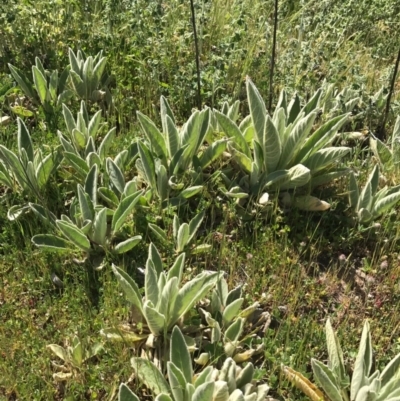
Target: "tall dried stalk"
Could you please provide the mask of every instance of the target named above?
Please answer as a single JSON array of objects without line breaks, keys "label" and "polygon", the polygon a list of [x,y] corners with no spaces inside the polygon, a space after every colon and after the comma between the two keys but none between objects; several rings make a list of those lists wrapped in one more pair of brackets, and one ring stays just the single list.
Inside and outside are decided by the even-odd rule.
[{"label": "tall dried stalk", "polygon": [[390,105],[392,96],[394,91],[394,88],[399,67],[400,61],[400,47],[399,50],[396,61],[394,69],[389,92],[387,99],[385,111],[378,131],[378,135],[379,139],[383,140],[387,139],[386,138],[385,128],[390,109]]},{"label": "tall dried stalk", "polygon": [[191,8],[192,22],[194,38],[195,46],[196,69],[197,71],[197,106],[200,111],[202,107],[201,90],[200,67],[200,60],[199,47],[196,26],[196,21],[194,5],[194,1],[190,0]]},{"label": "tall dried stalk", "polygon": [[273,94],[273,86],[274,70],[275,66],[276,44],[276,39],[278,20],[278,0],[275,0],[274,15],[273,41],[270,68],[270,72],[269,93],[269,99],[268,110],[270,114],[272,110]]}]

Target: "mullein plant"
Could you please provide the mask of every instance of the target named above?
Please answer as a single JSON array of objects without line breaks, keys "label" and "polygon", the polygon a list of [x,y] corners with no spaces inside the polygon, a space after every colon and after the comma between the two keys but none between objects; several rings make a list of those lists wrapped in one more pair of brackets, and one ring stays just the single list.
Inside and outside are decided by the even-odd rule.
[{"label": "mullein plant", "polygon": [[211,360],[215,361],[219,359],[218,363],[222,363],[226,358],[231,358],[237,363],[242,363],[250,360],[256,355],[262,353],[264,346],[262,339],[265,335],[271,320],[269,313],[261,310],[259,302],[255,302],[242,310],[243,300],[241,285],[228,292],[228,285],[225,279],[221,278],[213,289],[209,298],[204,300],[200,303],[198,308],[202,321],[201,338],[196,342],[200,344],[200,353],[195,362],[200,365],[207,365]]},{"label": "mullein plant", "polygon": [[370,146],[373,153],[377,160],[382,171],[387,177],[385,177],[389,179],[392,175],[396,175],[399,171],[400,167],[400,116],[398,116],[396,120],[392,134],[390,137],[387,145],[371,133],[370,142]]},{"label": "mullein plant", "polygon": [[[194,373],[190,352],[184,336],[178,326],[175,326],[172,331],[169,349],[166,379],[162,372],[152,362],[145,358],[135,357],[131,359],[131,364],[136,376],[152,393],[155,401],[265,401],[270,387],[266,383],[259,384],[254,378],[255,369],[251,363],[247,363],[243,368],[238,367],[233,359],[227,358],[220,370],[210,365],[197,374]],[[139,401],[139,397],[124,384],[120,384],[118,401]]]},{"label": "mullein plant", "polygon": [[[122,195],[121,200],[115,210],[102,206],[98,201],[97,183],[98,179],[98,168],[94,163],[85,181],[85,186],[78,184],[77,189],[77,197],[72,200],[70,207],[70,216],[62,215],[60,219],[56,219],[54,215],[34,204],[29,204],[33,211],[46,222],[52,222],[53,228],[60,234],[39,234],[32,237],[32,242],[42,250],[62,252],[69,251],[78,251],[86,255],[88,259],[97,258],[100,254],[105,257],[107,253],[121,254],[130,251],[141,241],[142,237],[138,235],[119,241],[120,234],[134,210],[143,192],[138,190],[133,186],[128,186]],[[104,266],[100,263],[99,268]]]},{"label": "mullein plant", "polygon": [[56,110],[60,108],[62,104],[68,100],[73,96],[73,92],[68,87],[67,82],[69,74],[69,67],[65,68],[59,77],[58,71],[56,70],[50,72],[45,70],[42,63],[38,57],[35,57],[35,66],[32,66],[32,81],[25,75],[23,71],[12,65],[8,64],[12,76],[26,96],[36,105],[42,107],[45,114],[50,116],[54,114]]},{"label": "mullein plant", "polygon": [[57,357],[63,361],[63,364],[59,364],[58,362],[52,361],[52,365],[56,370],[52,377],[57,381],[64,381],[75,378],[88,362],[92,358],[96,356],[103,348],[100,343],[96,343],[90,346],[89,345],[90,339],[83,341],[77,336],[75,335],[70,342],[70,345],[63,347],[57,344],[49,344],[47,346]]},{"label": "mullein plant", "polygon": [[115,137],[116,128],[112,128],[104,135],[101,141],[98,140],[104,124],[102,120],[102,110],[97,111],[90,119],[87,109],[86,102],[82,100],[79,111],[75,119],[67,105],[63,105],[63,113],[66,130],[66,135],[58,130],[58,136],[63,152],[67,167],[74,179],[81,183],[86,177],[89,171],[95,164],[104,171],[110,162],[107,162],[108,151]]},{"label": "mullein plant", "polygon": [[138,118],[145,136],[145,141],[141,141],[138,145],[139,158],[135,163],[140,176],[153,195],[159,199],[165,208],[168,204],[179,205],[203,191],[203,171],[222,155],[226,147],[227,140],[223,139],[217,140],[204,147],[203,145],[212,129],[211,120],[211,110],[207,108],[201,111],[196,110],[182,127],[177,126],[171,107],[165,98],[160,97],[162,130],[160,131],[152,120],[138,111]]},{"label": "mullein plant", "polygon": [[[173,220],[173,239],[175,246],[175,252],[178,254],[184,251],[187,246],[193,241],[200,227],[205,215],[204,209],[203,211],[194,216],[189,223],[185,222],[181,224],[177,215],[175,213]],[[154,235],[163,243],[168,244],[170,240],[169,239],[166,230],[164,230],[155,224],[149,222],[148,226]],[[193,247],[191,250],[191,254],[201,253],[210,250],[211,245],[207,244],[201,244]]]},{"label": "mullein plant", "polygon": [[[43,196],[43,192],[52,175],[62,161],[63,158],[59,148],[57,148],[44,155],[42,149],[38,148],[35,149],[29,132],[24,122],[19,117],[17,120],[18,127],[17,140],[17,152],[14,152],[3,145],[0,145],[0,182],[12,191],[24,196],[29,200],[41,204],[37,207],[43,207],[47,203]],[[8,219],[13,220],[25,213],[29,211],[29,203],[19,205],[13,205],[8,212]]]},{"label": "mullein plant", "polygon": [[131,307],[131,322],[127,324],[122,324],[117,327],[103,329],[101,333],[107,338],[114,340],[122,340],[131,342],[138,348],[142,349],[144,354],[151,355],[156,364],[165,360],[165,350],[166,342],[174,326],[179,325],[184,333],[190,328],[185,319],[195,304],[201,300],[215,285],[223,273],[219,272],[204,271],[185,283],[183,283],[183,272],[186,253],[181,253],[175,260],[168,272],[166,272],[159,253],[154,244],[150,244],[145,271],[144,296],[142,296],[138,286],[133,278],[126,273],[123,269],[113,265],[112,270]]},{"label": "mullein plant", "polygon": [[349,200],[350,206],[354,212],[358,221],[363,224],[369,224],[386,212],[393,208],[393,207],[400,199],[400,185],[390,187],[386,186],[379,190],[380,178],[380,169],[378,165],[376,165],[369,176],[363,188],[359,188],[355,174],[352,171],[350,175],[349,194]]},{"label": "mullein plant", "polygon": [[[350,171],[345,168],[337,167],[337,162],[350,153],[350,148],[330,146],[338,131],[348,120],[350,113],[344,113],[330,119],[316,130],[311,132],[318,114],[322,90],[318,90],[303,108],[300,104],[300,100],[297,95],[287,104],[287,94],[282,90],[276,109],[271,117],[268,113],[265,104],[259,92],[251,80],[247,78],[246,84],[250,115],[242,120],[239,126],[222,112],[214,111],[218,124],[228,138],[228,147],[233,163],[237,168],[222,174],[227,188],[225,195],[238,200],[239,205],[244,206],[249,199],[253,199],[256,205],[265,205],[270,198],[270,194],[287,193],[286,203],[293,203],[294,191],[302,187],[312,187],[326,183]],[[330,205],[318,201],[304,193],[299,199],[296,206],[306,210],[326,210]]]},{"label": "mullein plant", "polygon": [[108,105],[111,105],[112,101],[112,97],[109,88],[109,79],[104,77],[107,60],[103,55],[103,51],[101,51],[95,56],[86,56],[82,50],[78,50],[76,55],[72,49],[69,49],[69,66],[70,70],[69,77],[72,89],[81,100],[88,102],[104,102]]},{"label": "mullein plant", "polygon": [[332,401],[400,401],[400,354],[394,357],[382,371],[374,369],[374,363],[370,327],[369,322],[365,321],[351,380],[346,370],[341,346],[328,318],[326,325],[326,335],[328,354],[328,361],[327,365],[315,359],[311,360],[312,371],[319,388],[300,373],[286,366],[282,366],[282,370],[286,377],[308,396],[313,401],[327,400]]}]

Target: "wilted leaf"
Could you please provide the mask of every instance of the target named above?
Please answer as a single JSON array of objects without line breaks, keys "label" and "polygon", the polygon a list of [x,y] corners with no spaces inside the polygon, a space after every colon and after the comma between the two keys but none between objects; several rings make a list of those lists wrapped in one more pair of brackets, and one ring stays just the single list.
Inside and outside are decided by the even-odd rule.
[{"label": "wilted leaf", "polygon": [[289,367],[285,366],[281,366],[281,370],[285,375],[288,379],[292,383],[305,394],[313,401],[322,401],[320,400],[328,401],[322,392],[311,382],[308,379],[298,372],[297,372]]}]

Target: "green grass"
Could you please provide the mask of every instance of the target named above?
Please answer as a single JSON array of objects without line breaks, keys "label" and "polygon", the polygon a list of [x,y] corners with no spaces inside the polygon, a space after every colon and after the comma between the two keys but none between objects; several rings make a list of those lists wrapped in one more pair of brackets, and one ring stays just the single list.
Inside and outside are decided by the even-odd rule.
[{"label": "green grass", "polygon": [[[385,214],[377,226],[367,229],[356,224],[347,205],[347,179],[342,179],[324,190],[324,196],[333,206],[328,212],[314,214],[292,210],[287,213],[275,208],[271,216],[247,223],[238,217],[233,204],[216,200],[216,192],[206,191],[200,203],[179,211],[181,221],[188,221],[196,210],[207,209],[206,219],[195,242],[212,244],[212,250],[204,255],[188,255],[192,272],[207,269],[226,271],[230,288],[243,283],[247,305],[257,301],[271,314],[271,324],[266,334],[264,354],[256,361],[257,375],[271,385],[271,395],[281,400],[306,400],[279,372],[282,362],[312,378],[310,357],[327,360],[324,325],[330,315],[344,350],[346,365],[353,366],[364,319],[370,319],[377,366],[382,367],[400,351],[400,216],[398,208]],[[56,255],[39,252],[31,243],[31,236],[45,231],[45,227],[30,215],[12,223],[7,218],[8,207],[23,200],[19,196],[7,193],[0,202],[0,400],[114,400],[121,381],[141,391],[142,387],[132,375],[130,360],[135,352],[131,344],[109,342],[100,336],[100,330],[129,320],[129,309],[108,264],[99,272],[70,261],[75,254]],[[189,5],[178,1],[165,2],[96,0],[84,2],[20,2],[12,1],[0,6],[0,32],[4,38],[0,53],[0,115],[12,115],[10,126],[0,127],[0,143],[9,148],[16,148],[16,117],[10,109],[14,88],[10,90],[7,61],[29,72],[37,55],[49,69],[62,68],[67,62],[67,47],[82,48],[91,55],[103,48],[108,60],[108,71],[115,79],[112,91],[116,107],[106,116],[110,127],[118,123],[119,132],[111,150],[114,156],[142,134],[135,116],[138,109],[159,123],[158,108],[161,93],[168,97],[180,123],[185,121],[195,103],[195,67]],[[278,42],[275,97],[283,87],[306,98],[316,90],[325,79],[341,88],[350,87],[359,91],[364,103],[382,86],[387,88],[398,46],[399,12],[397,2],[375,0],[370,9],[337,1],[327,10],[312,0],[301,2],[282,1]],[[245,99],[244,78],[248,73],[264,95],[268,94],[272,1],[196,1],[201,47],[202,93],[204,104],[219,107],[224,100]],[[56,383],[52,376],[61,362],[46,346],[50,344],[65,345],[75,334],[91,343],[102,342],[103,350],[80,369],[72,369],[74,379]],[[148,244],[154,240],[168,262],[173,261],[173,244],[159,244],[146,227],[148,222],[160,222],[170,229],[174,211],[159,215],[159,208],[155,207],[136,216],[136,226],[144,241],[126,257],[107,261],[121,264],[131,272],[145,264]],[[42,114],[35,109],[35,117],[28,120],[35,145],[57,145],[56,129],[65,130],[61,114],[56,115],[52,126],[46,125]],[[57,217],[65,210],[69,187],[55,177],[46,196]],[[382,105],[370,105],[348,131],[375,130],[383,112]],[[365,179],[373,160],[364,145],[356,145],[350,163]],[[392,102],[390,129],[400,109],[398,84]],[[56,273],[65,284],[62,290],[51,283],[51,273]],[[240,114],[246,115],[248,105],[243,101]],[[71,107],[75,110],[80,106],[76,101]]]},{"label": "green grass", "polygon": [[[345,358],[348,363],[354,359],[363,318],[372,320],[373,336],[377,360],[382,364],[388,361],[399,351],[398,324],[400,293],[397,259],[389,253],[389,265],[384,273],[379,271],[380,248],[371,246],[366,238],[356,238],[344,248],[345,239],[336,243],[330,242],[340,237],[337,233],[325,239],[326,229],[321,228],[330,221],[326,216],[297,215],[281,219],[288,221],[258,229],[256,236],[243,229],[238,229],[233,237],[224,230],[232,221],[217,229],[223,231],[222,238],[216,238],[213,243],[213,254],[204,260],[193,261],[193,266],[222,269],[228,272],[231,286],[244,282],[246,298],[249,303],[259,299],[265,309],[271,313],[272,321],[265,340],[265,356],[259,365],[260,373],[270,383],[274,395],[287,400],[302,398],[280,375],[279,366],[283,363],[310,374],[310,356],[324,359],[326,354],[323,325],[327,315],[333,317],[345,350]],[[99,303],[93,304],[90,278],[83,268],[54,257],[46,257],[31,248],[14,226],[4,221],[8,237],[20,244],[22,250],[3,255],[1,299],[3,324],[1,328],[2,362],[0,366],[3,396],[7,399],[19,398],[26,399],[107,399],[121,382],[128,380],[131,375],[129,360],[134,353],[130,345],[105,342],[99,335],[100,329],[115,324],[127,318],[126,305],[113,277],[108,269],[98,274],[100,285]],[[105,350],[75,373],[75,379],[63,385],[53,382],[51,361],[57,360],[45,346],[52,343],[63,345],[75,332],[82,338],[90,337],[92,342],[102,341]],[[371,269],[364,268],[372,283],[357,276],[355,270],[362,262],[360,258],[372,253]],[[55,289],[50,280],[51,271],[60,271],[64,284],[64,290]],[[341,266],[338,257],[341,250],[352,251],[345,266]],[[306,227],[296,227],[291,218],[308,223]],[[321,254],[330,253],[320,262]]]}]

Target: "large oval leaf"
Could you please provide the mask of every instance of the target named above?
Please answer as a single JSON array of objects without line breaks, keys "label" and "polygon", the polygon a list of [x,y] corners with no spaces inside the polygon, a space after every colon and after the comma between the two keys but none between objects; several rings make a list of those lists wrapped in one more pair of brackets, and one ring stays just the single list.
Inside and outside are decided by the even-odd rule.
[{"label": "large oval leaf", "polygon": [[53,154],[49,154],[42,160],[40,162],[36,170],[37,183],[39,188],[43,187],[47,182],[50,177],[54,167],[55,167],[55,159],[57,156]]},{"label": "large oval leaf", "polygon": [[268,114],[265,119],[265,124],[264,128],[263,137],[262,147],[264,151],[264,163],[266,171],[271,172],[275,171],[276,167],[277,166],[282,152],[280,136],[277,129],[274,124],[274,123]]},{"label": "large oval leaf", "polygon": [[137,116],[144,133],[151,146],[151,149],[155,156],[165,160],[167,155],[166,145],[165,140],[163,136],[158,129],[152,120],[139,111],[138,110]]},{"label": "large oval leaf", "polygon": [[251,118],[255,129],[256,136],[258,143],[263,144],[263,138],[265,123],[267,112],[264,102],[258,90],[254,84],[248,76],[246,80],[247,97],[249,105]]},{"label": "large oval leaf", "polygon": [[120,229],[125,222],[127,217],[132,211],[134,207],[139,200],[143,192],[144,191],[138,191],[126,197],[119,203],[118,207],[115,212],[112,219],[112,232],[115,233]]},{"label": "large oval leaf", "polygon": [[52,251],[63,252],[71,249],[71,243],[57,236],[49,234],[39,234],[32,237],[32,241],[34,245],[40,248],[45,250]]},{"label": "large oval leaf", "polygon": [[171,338],[170,355],[170,361],[180,369],[183,374],[185,378],[187,383],[191,383],[193,376],[193,371],[192,362],[189,351],[186,344],[185,339],[181,331],[178,326],[175,326],[172,332]]},{"label": "large oval leaf", "polygon": [[148,359],[135,357],[131,359],[131,365],[136,375],[140,380],[144,384],[156,395],[163,393],[170,394],[170,389],[168,384],[165,379],[161,371],[150,361]]},{"label": "large oval leaf", "polygon": [[354,366],[353,376],[352,378],[350,391],[352,400],[356,399],[357,394],[360,389],[366,384],[366,378],[368,378],[372,367],[373,359],[372,343],[371,340],[370,327],[368,321],[365,321],[359,347],[359,349]]},{"label": "large oval leaf", "polygon": [[118,191],[121,195],[124,191],[125,185],[125,180],[122,172],[118,166],[116,164],[111,158],[107,158],[106,162],[107,172],[111,181],[114,186]]},{"label": "large oval leaf", "polygon": [[93,234],[92,238],[94,242],[100,245],[104,246],[106,241],[107,223],[107,208],[102,208],[101,210],[97,212],[94,220],[93,227]]},{"label": "large oval leaf", "polygon": [[143,306],[142,299],[140,294],[139,289],[136,283],[125,271],[118,267],[113,264],[112,266],[112,270],[116,277],[119,284],[124,292],[127,299],[130,302],[137,308],[138,308],[141,313],[143,313]]},{"label": "large oval leaf", "polygon": [[250,149],[241,131],[237,125],[227,116],[215,110],[214,113],[217,119],[218,123],[221,127],[225,133],[232,142],[232,146],[233,146],[238,150],[243,153],[248,157],[251,157]]},{"label": "large oval leaf", "polygon": [[305,138],[308,136],[312,127],[317,114],[316,112],[313,112],[308,115],[300,119],[295,125],[292,129],[288,137],[286,142],[282,146],[282,152],[280,160],[277,167],[280,169],[290,167],[292,160],[300,150],[303,147]]},{"label": "large oval leaf", "polygon": [[183,223],[179,228],[179,229],[177,233],[176,243],[177,241],[176,248],[176,252],[178,252],[178,253],[183,251],[185,246],[187,245],[189,237],[189,226],[187,223]]},{"label": "large oval leaf", "polygon": [[350,153],[351,149],[347,147],[327,147],[329,148],[322,149],[314,153],[302,163],[305,167],[309,168],[312,174],[322,170],[331,164],[341,159],[345,156]]},{"label": "large oval leaf", "polygon": [[33,143],[32,145],[31,137],[27,128],[24,122],[18,117],[17,119],[18,127],[18,148],[21,156],[21,151],[23,148],[26,152],[29,161],[33,162],[34,158]]},{"label": "large oval leaf", "polygon": [[135,236],[117,244],[114,248],[114,252],[118,254],[126,253],[127,252],[134,248],[142,239],[143,238],[139,235]]},{"label": "large oval leaf", "polygon": [[84,251],[88,252],[91,248],[90,242],[86,235],[77,227],[71,224],[61,220],[57,220],[56,223],[57,226],[60,230],[71,242]]},{"label": "large oval leaf", "polygon": [[147,301],[144,303],[143,310],[143,314],[146,320],[148,326],[151,332],[156,336],[160,335],[163,331],[166,322],[165,321],[165,316],[160,313],[155,309],[154,305],[151,301]]},{"label": "large oval leaf", "polygon": [[312,367],[314,375],[317,381],[320,385],[331,401],[343,401],[338,385],[334,376],[327,366],[316,360],[312,358]]},{"label": "large oval leaf", "polygon": [[48,88],[47,87],[47,81],[45,77],[42,73],[36,66],[32,66],[32,71],[33,79],[35,84],[36,90],[43,105],[51,101],[51,96]]},{"label": "large oval leaf", "polygon": [[123,383],[122,382],[119,388],[118,399],[118,401],[140,401],[138,397]]},{"label": "large oval leaf", "polygon": [[155,170],[155,165],[153,157],[150,151],[143,143],[138,143],[138,147],[140,159],[136,162],[140,161],[142,169],[140,169],[143,174],[147,182],[150,187],[155,189],[157,188]]}]

